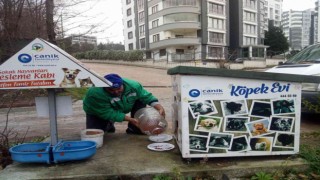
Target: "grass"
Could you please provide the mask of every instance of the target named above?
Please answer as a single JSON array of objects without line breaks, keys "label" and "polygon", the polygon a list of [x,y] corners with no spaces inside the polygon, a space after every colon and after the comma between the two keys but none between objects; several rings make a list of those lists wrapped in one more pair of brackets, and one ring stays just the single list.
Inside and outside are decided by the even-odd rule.
[{"label": "grass", "polygon": [[300,156],[308,162],[309,166],[309,173],[314,173],[318,175],[320,175],[320,147],[312,147],[308,145],[302,145],[301,148]]}]

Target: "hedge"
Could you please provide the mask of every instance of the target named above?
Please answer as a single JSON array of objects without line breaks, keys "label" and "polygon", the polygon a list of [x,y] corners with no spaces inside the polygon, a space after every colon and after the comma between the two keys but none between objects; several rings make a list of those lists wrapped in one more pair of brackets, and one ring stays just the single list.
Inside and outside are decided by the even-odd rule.
[{"label": "hedge", "polygon": [[134,61],[139,61],[143,60],[143,55],[144,55],[143,51],[137,50],[128,51],[112,50],[94,50],[90,51],[77,53],[74,54],[74,57],[78,59],[87,59],[92,60],[90,59],[101,60],[115,60]]}]

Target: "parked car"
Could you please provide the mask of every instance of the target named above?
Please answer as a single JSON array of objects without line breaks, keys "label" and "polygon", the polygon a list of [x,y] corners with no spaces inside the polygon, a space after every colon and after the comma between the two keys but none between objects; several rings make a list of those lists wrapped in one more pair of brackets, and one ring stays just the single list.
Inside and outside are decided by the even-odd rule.
[{"label": "parked car", "polygon": [[[279,64],[279,65],[267,70],[266,72],[281,73],[304,75],[320,76],[320,44],[316,44],[305,48],[284,63]],[[305,100],[309,102],[314,105],[318,105],[319,108],[320,106],[320,84],[312,83],[302,83],[302,101]],[[302,112],[315,112],[308,109],[302,103]]]}]

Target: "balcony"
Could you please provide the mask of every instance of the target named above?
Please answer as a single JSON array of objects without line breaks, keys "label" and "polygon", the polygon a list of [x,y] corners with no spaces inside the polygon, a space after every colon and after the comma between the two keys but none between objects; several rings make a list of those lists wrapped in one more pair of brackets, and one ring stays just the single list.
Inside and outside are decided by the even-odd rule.
[{"label": "balcony", "polygon": [[183,13],[189,13],[196,14],[200,14],[200,7],[194,6],[196,7],[186,6],[178,6],[174,7],[166,8],[153,14],[149,15],[149,21],[151,21],[160,17],[167,15]]},{"label": "balcony", "polygon": [[149,30],[150,34],[155,34],[159,32],[170,30],[175,30],[179,31],[179,29],[184,30],[189,29],[193,30],[192,29],[196,30],[201,29],[200,23],[198,22],[177,22],[173,23],[170,23],[159,26]]},{"label": "balcony", "polygon": [[161,40],[157,42],[150,43],[150,49],[157,49],[165,47],[176,46],[183,46],[196,45],[201,44],[201,39],[197,37],[182,37],[180,38],[170,38],[162,40]]}]

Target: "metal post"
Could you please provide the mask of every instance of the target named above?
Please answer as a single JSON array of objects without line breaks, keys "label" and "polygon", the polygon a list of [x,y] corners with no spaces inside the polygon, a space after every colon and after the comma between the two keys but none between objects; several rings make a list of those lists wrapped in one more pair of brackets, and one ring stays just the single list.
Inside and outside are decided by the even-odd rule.
[{"label": "metal post", "polygon": [[57,123],[57,119],[56,104],[56,98],[55,89],[47,89],[48,93],[48,97],[49,113],[50,126],[51,144],[52,146],[56,145],[58,141]]}]

